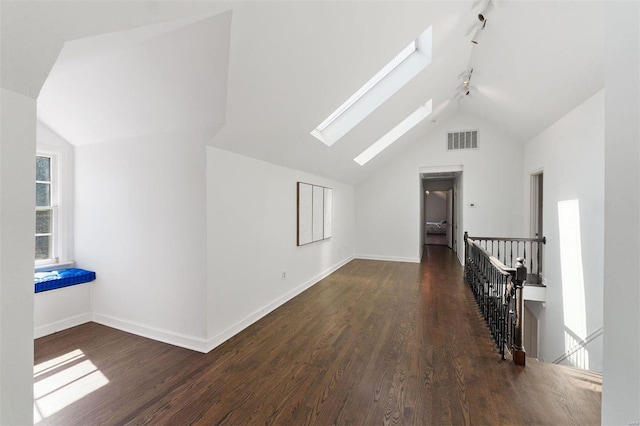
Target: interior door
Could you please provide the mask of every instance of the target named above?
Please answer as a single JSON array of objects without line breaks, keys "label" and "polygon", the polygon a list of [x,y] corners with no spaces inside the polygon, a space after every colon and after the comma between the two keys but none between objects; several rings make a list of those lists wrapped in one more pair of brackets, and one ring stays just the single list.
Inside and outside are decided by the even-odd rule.
[{"label": "interior door", "polygon": [[453,223],[454,225],[453,202],[454,197],[453,194],[453,189],[449,189],[446,193],[446,204],[447,236],[447,244],[449,248],[453,248],[453,238],[454,230]]}]

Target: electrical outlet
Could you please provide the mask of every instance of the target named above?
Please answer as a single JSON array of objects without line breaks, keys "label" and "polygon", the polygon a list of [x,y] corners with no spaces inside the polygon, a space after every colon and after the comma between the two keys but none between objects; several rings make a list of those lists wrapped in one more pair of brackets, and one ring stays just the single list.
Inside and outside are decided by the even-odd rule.
[{"label": "electrical outlet", "polygon": [[287,273],[284,269],[282,272],[282,280],[286,280],[287,278]]}]

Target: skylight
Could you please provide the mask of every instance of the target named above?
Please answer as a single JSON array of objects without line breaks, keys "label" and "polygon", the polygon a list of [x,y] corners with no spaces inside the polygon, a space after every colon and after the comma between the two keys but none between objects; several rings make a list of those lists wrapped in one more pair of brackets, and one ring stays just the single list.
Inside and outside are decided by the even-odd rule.
[{"label": "skylight", "polygon": [[391,130],[353,160],[362,166],[373,158],[389,146],[408,131],[431,114],[432,110],[432,100],[430,99],[427,103],[421,106],[402,121]]},{"label": "skylight", "polygon": [[344,103],[311,132],[312,135],[330,147],[407,83],[430,64],[432,55],[432,28],[429,27],[405,48],[366,83]]},{"label": "skylight", "polygon": [[318,126],[316,130],[323,131],[337,119],[341,115],[361,98],[370,90],[383,79],[385,78],[396,68],[412,54],[416,51],[417,46],[415,40],[414,40],[390,62],[363,86],[342,105],[335,111],[324,121]]}]

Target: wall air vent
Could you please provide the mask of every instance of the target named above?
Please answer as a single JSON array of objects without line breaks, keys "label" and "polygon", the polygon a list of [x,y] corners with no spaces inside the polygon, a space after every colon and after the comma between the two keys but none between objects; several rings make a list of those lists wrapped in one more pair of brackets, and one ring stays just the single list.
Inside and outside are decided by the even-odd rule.
[{"label": "wall air vent", "polygon": [[447,150],[478,149],[478,131],[476,130],[469,131],[453,132],[448,133],[447,144]]}]

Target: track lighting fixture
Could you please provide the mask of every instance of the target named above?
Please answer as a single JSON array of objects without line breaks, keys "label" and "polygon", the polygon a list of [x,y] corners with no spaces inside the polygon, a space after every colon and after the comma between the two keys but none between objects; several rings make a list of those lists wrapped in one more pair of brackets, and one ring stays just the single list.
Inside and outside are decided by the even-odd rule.
[{"label": "track lighting fixture", "polygon": [[459,91],[462,95],[467,96],[470,94],[470,88],[467,86],[462,85],[462,86],[459,87]]},{"label": "track lighting fixture", "polygon": [[461,74],[463,81],[462,85],[468,87],[470,83],[471,78],[473,73],[473,68],[469,68],[469,69]]},{"label": "track lighting fixture", "polygon": [[455,99],[459,102],[467,96],[469,96],[471,91],[470,86],[471,77],[472,77],[474,69],[473,67],[469,67],[457,76],[462,80],[461,84],[457,87],[457,91],[455,95]]},{"label": "track lighting fixture", "polygon": [[[475,31],[474,35],[471,40],[472,43],[475,44],[479,44],[480,39],[483,32],[484,27],[480,27]],[[486,20],[485,21],[486,23]]]},{"label": "track lighting fixture", "polygon": [[478,20],[479,20],[481,24],[481,28],[484,29],[485,25],[486,27],[487,20],[484,14],[483,13],[479,13],[478,16]]},{"label": "track lighting fixture", "polygon": [[458,87],[458,91],[455,96],[456,100],[459,101],[470,95],[470,88],[467,86],[462,85]]},{"label": "track lighting fixture", "polygon": [[475,44],[479,44],[479,40],[482,34],[482,31],[486,28],[488,12],[493,8],[494,2],[493,0],[487,0],[485,6],[477,16],[478,22],[477,27],[473,37],[472,36],[471,42]]}]

